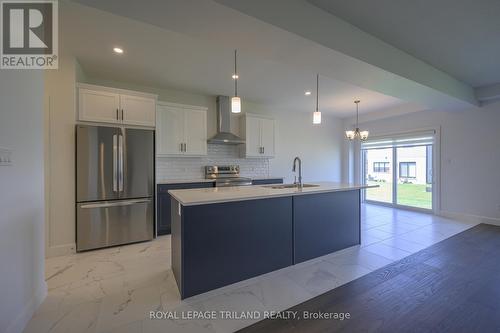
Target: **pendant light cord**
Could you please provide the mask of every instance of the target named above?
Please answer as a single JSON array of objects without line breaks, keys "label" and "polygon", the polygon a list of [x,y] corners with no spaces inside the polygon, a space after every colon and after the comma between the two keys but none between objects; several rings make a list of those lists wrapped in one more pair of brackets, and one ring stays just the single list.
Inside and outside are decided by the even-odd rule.
[{"label": "pendant light cord", "polygon": [[359,103],[356,103],[357,118],[356,127],[359,127]]},{"label": "pendant light cord", "polygon": [[237,73],[237,51],[235,48],[234,55],[234,61],[235,83],[235,97],[237,97],[238,96],[237,91],[238,74]]},{"label": "pendant light cord", "polygon": [[317,83],[316,100],[316,112],[320,111],[319,110],[319,74],[317,74]]},{"label": "pendant light cord", "polygon": [[360,101],[358,100],[355,101],[356,107],[356,128],[359,128],[359,105]]}]

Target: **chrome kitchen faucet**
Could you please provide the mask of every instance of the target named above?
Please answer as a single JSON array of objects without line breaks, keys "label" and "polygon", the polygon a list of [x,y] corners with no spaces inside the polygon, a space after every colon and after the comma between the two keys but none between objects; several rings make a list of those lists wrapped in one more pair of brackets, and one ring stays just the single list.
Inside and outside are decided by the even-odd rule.
[{"label": "chrome kitchen faucet", "polygon": [[295,184],[300,188],[302,188],[302,179],[301,164],[301,160],[299,157],[295,157],[293,162],[293,166],[292,171],[295,172],[296,172],[296,165],[298,160],[298,170],[299,174],[298,179],[298,183],[297,180],[297,176],[295,176],[295,180],[294,184]]}]

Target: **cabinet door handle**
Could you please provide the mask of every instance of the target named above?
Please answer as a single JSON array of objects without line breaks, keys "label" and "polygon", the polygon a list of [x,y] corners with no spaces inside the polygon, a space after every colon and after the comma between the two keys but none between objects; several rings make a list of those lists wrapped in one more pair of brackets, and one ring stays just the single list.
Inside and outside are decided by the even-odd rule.
[{"label": "cabinet door handle", "polygon": [[123,122],[124,118],[124,111],[122,108],[121,113],[121,119]]},{"label": "cabinet door handle", "polygon": [[187,152],[187,145],[188,144],[184,143],[184,152]]},{"label": "cabinet door handle", "polygon": [[119,120],[119,109],[116,109],[116,120]]},{"label": "cabinet door handle", "polygon": [[180,143],[180,152],[183,152],[183,143]]}]

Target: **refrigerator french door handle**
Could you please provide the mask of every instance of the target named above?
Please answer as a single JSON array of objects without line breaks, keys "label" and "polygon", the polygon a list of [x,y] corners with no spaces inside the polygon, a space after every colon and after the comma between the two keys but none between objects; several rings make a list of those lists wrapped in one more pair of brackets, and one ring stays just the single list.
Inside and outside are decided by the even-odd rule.
[{"label": "refrigerator french door handle", "polygon": [[151,202],[151,199],[140,199],[136,200],[132,200],[113,202],[97,203],[93,204],[89,204],[81,205],[80,208],[85,209],[106,208],[113,207],[128,206],[141,203],[147,203]]},{"label": "refrigerator french door handle", "polygon": [[118,170],[119,168],[118,175],[118,191],[121,192],[123,191],[124,179],[124,162],[123,141],[123,135],[119,134],[121,135],[118,135]]},{"label": "refrigerator french door handle", "polygon": [[118,145],[117,134],[113,135],[113,181],[112,179],[113,185],[113,191],[116,192],[118,191]]}]

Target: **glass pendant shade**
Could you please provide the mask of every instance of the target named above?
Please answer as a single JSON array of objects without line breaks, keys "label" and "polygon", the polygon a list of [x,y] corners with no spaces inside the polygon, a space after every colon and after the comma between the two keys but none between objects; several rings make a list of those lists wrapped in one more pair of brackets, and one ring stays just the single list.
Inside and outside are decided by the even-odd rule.
[{"label": "glass pendant shade", "polygon": [[231,102],[231,109],[232,113],[240,113],[241,111],[241,101],[240,97],[234,96],[236,97],[232,97]]},{"label": "glass pendant shade", "polygon": [[238,98],[238,82],[239,76],[237,70],[237,50],[235,50],[234,53],[234,73],[232,77],[233,77],[234,81],[234,97],[232,97],[231,102],[231,109],[232,113],[241,113],[241,100],[239,96]]},{"label": "glass pendant shade", "polygon": [[321,113],[320,111],[317,111],[313,112],[313,124],[321,124]]},{"label": "glass pendant shade", "polygon": [[366,141],[369,135],[369,131],[361,131],[360,133],[359,131],[360,139],[360,140],[364,141],[365,139]]},{"label": "glass pendant shade", "polygon": [[355,136],[355,131],[351,130],[347,130],[349,131],[345,131],[346,138],[350,140],[354,140]]}]

